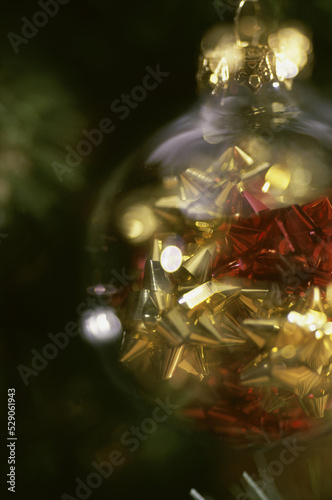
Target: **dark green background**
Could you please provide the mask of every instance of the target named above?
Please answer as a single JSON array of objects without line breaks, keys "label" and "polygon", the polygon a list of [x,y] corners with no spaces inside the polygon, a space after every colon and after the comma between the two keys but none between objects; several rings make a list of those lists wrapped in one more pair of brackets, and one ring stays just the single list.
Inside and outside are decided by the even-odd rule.
[{"label": "dark green background", "polygon": [[[17,499],[60,499],[65,492],[75,496],[75,477],[85,478],[91,471],[91,464],[97,450],[116,448],[121,433],[146,417],[108,380],[94,351],[78,338],[73,339],[65,350],[25,387],[17,372],[17,365],[31,363],[31,348],[41,349],[46,344],[48,332],[60,332],[68,321],[77,321],[76,308],[85,297],[88,278],[85,272],[87,223],[101,188],[113,170],[155,130],[187,109],[196,99],[195,74],[201,36],[207,29],[219,21],[212,1],[204,0],[115,1],[97,0],[71,0],[38,34],[15,54],[7,38],[8,31],[20,34],[23,15],[30,19],[39,8],[37,2],[16,1],[2,6],[0,57],[0,102],[8,111],[2,114],[0,146],[4,149],[11,116],[18,114],[21,134],[32,137],[29,147],[21,149],[33,164],[30,174],[14,179],[4,170],[13,186],[13,196],[2,208],[4,219],[0,232],[9,236],[1,240],[0,255],[1,300],[0,379],[3,425],[0,436],[6,437],[6,393],[8,387],[16,387],[17,409]],[[228,489],[230,482],[239,482],[242,470],[255,471],[250,452],[226,449],[224,444],[178,429],[171,424],[161,427],[124,465],[90,497],[96,499],[189,499],[189,490],[193,487],[216,500],[232,498]],[[52,170],[51,162],[65,156],[65,146],[77,144],[81,139],[81,130],[94,128],[102,118],[111,116],[109,107],[113,100],[142,82],[147,64],[154,68],[158,64],[171,75],[122,122],[117,121],[117,128],[72,175],[74,180],[59,184]],[[299,19],[312,28],[316,57],[312,82],[326,98],[331,97],[332,0],[281,0],[278,5],[284,19]],[[280,479],[281,491],[286,499],[331,498],[332,492],[324,474],[321,497],[298,492],[299,483],[309,481],[304,491],[312,491],[304,459]],[[41,96],[47,104],[35,123],[30,116],[23,113],[26,105],[33,109],[36,96]],[[318,471],[325,464],[317,465],[318,457],[323,453],[320,443],[310,455]],[[3,459],[2,478],[7,474],[5,439],[1,439]],[[41,155],[47,140],[50,147]],[[9,492],[2,486],[4,497]]]}]

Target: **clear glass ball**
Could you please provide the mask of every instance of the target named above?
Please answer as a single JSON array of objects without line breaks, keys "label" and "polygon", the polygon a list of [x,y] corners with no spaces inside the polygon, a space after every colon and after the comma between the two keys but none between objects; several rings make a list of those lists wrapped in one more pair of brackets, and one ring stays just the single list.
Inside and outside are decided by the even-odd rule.
[{"label": "clear glass ball", "polygon": [[[224,73],[219,73],[218,85],[212,93],[206,90],[210,83],[216,84],[212,65],[203,58],[199,76],[203,90],[200,100],[194,108],[159,132],[136,154],[117,170],[103,190],[91,221],[89,247],[92,251],[93,269],[89,290],[97,299],[98,306],[83,321],[83,335],[97,342],[114,379],[126,381],[126,388],[133,396],[152,401],[157,397],[168,397],[178,408],[177,413],[184,421],[213,432],[235,443],[250,444],[276,440],[303,431],[327,429],[331,412],[332,303],[331,288],[332,259],[331,150],[332,127],[319,107],[301,106],[297,103],[299,95],[313,106],[316,97],[308,91],[290,90],[288,83],[275,77],[263,64],[253,71],[258,51],[262,58],[262,48],[246,49],[246,71],[219,88]],[[108,359],[109,345],[113,345],[113,353]],[[265,65],[270,58],[264,51]]]}]

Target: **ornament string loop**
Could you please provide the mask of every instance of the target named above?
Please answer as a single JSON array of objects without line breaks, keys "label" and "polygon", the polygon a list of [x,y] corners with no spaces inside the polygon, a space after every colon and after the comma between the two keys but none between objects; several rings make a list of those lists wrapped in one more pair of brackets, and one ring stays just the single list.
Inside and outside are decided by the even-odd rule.
[{"label": "ornament string loop", "polygon": [[261,37],[266,30],[266,24],[263,19],[261,5],[259,0],[241,0],[238,7],[236,15],[234,20],[235,24],[235,32],[237,44],[242,47],[255,46],[259,46]]}]

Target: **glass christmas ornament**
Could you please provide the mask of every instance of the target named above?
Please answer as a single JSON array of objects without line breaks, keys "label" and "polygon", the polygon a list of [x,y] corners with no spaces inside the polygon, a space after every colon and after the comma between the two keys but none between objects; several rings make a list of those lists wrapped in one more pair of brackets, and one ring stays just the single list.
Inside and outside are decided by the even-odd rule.
[{"label": "glass christmas ornament", "polygon": [[[331,125],[318,111],[298,104],[301,91],[293,87],[293,78],[312,64],[311,40],[297,28],[285,27],[271,33],[268,21],[263,21],[258,1],[241,0],[233,28],[220,26],[210,31],[203,40],[198,76],[201,97],[195,108],[158,133],[124,166],[118,170],[104,190],[92,220],[90,239],[94,257],[94,272],[89,293],[97,297],[98,306],[83,323],[83,335],[101,340],[104,357],[107,350],[103,342],[121,341],[118,359],[105,360],[111,370],[120,365],[127,370],[137,393],[152,401],[158,396],[168,396],[180,416],[237,443],[257,443],[276,440],[294,433],[328,425],[331,413],[332,285]],[[315,98],[309,93],[309,103]]]}]

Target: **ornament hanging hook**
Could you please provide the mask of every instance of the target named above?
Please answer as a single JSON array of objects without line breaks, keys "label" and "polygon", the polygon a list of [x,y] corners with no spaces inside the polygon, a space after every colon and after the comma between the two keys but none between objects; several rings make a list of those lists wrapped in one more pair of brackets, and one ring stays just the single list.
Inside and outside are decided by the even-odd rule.
[{"label": "ornament hanging hook", "polygon": [[262,20],[262,12],[260,2],[259,0],[241,0],[238,7],[236,15],[234,20],[235,24],[235,31],[237,44],[242,47],[253,46],[258,46],[261,36],[265,30],[265,24]]}]

